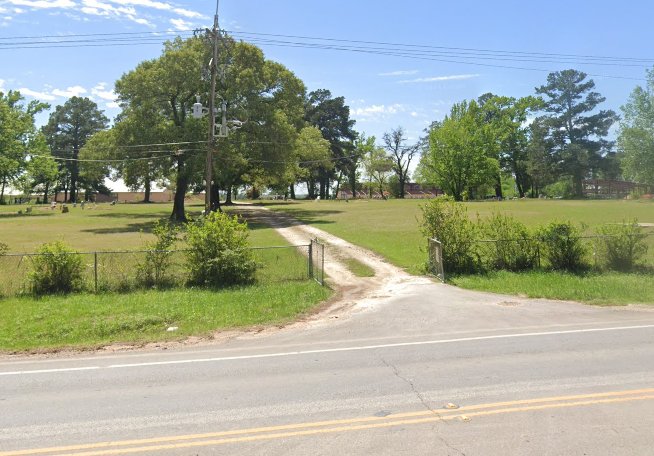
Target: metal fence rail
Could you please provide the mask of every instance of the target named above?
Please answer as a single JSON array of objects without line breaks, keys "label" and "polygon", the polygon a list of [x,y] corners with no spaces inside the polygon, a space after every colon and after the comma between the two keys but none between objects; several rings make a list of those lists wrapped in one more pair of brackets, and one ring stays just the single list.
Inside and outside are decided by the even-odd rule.
[{"label": "metal fence rail", "polygon": [[[80,252],[68,253],[81,257],[83,266],[82,281],[84,290],[96,292],[115,291],[124,291],[155,286],[166,287],[180,287],[186,284],[189,275],[186,264],[186,253],[190,250],[156,251],[141,250],[137,251],[114,251]],[[313,267],[316,255],[319,259],[324,253],[324,246],[312,242],[306,245],[259,247],[251,248],[258,266],[255,275],[257,283],[277,283],[315,279],[322,285],[325,281],[321,266]],[[9,297],[31,292],[30,283],[30,276],[33,272],[33,259],[48,254],[28,253],[9,253],[0,256],[0,297]],[[145,277],[143,267],[146,261],[146,255],[154,253],[165,254],[167,261],[166,267],[156,273],[156,284]]]}]

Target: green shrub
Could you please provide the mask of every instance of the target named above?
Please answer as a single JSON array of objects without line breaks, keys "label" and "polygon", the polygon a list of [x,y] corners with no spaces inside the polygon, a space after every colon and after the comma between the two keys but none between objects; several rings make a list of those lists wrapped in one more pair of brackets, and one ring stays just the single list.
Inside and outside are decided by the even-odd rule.
[{"label": "green shrub", "polygon": [[602,237],[596,240],[595,245],[601,265],[609,269],[620,271],[631,271],[647,253],[648,247],[645,240],[647,236],[642,231],[636,220],[631,223],[616,224],[603,226],[597,231]]},{"label": "green shrub", "polygon": [[7,244],[0,242],[0,256],[2,256],[6,254],[8,252],[9,248]]},{"label": "green shrub", "polygon": [[32,261],[32,269],[29,274],[29,279],[32,291],[37,295],[75,292],[83,289],[83,282],[82,278],[83,266],[82,259],[80,255],[61,241],[43,244],[36,252],[38,255],[31,257]]},{"label": "green shrub", "polygon": [[214,212],[189,225],[187,229],[187,241],[190,250],[187,254],[187,263],[190,275],[189,284],[219,287],[251,283],[255,280],[256,265],[253,252],[250,248],[247,240],[248,236],[247,224],[239,222],[237,217],[231,217],[223,213]]},{"label": "green shrub", "polygon": [[477,226],[469,220],[465,206],[448,198],[439,197],[432,200],[420,208],[422,212],[421,231],[427,238],[435,238],[442,243],[443,251],[443,264],[447,273],[457,273],[474,272],[478,270],[480,265],[479,256],[476,250],[476,241],[478,237]]},{"label": "green shrub", "polygon": [[479,244],[481,259],[485,269],[490,270],[498,270],[521,271],[535,268],[537,261],[537,242],[524,224],[512,217],[497,213],[479,222],[481,235],[487,240],[495,240],[495,242],[483,242]]},{"label": "green shrub", "polygon": [[156,237],[156,241],[148,242],[144,246],[146,251],[144,260],[141,264],[137,265],[137,279],[143,286],[158,288],[169,286],[175,281],[168,272],[172,265],[172,255],[175,253],[171,251],[177,239],[177,231],[174,225],[163,221],[157,221],[154,226],[152,232]]},{"label": "green shrub", "polygon": [[574,272],[586,269],[588,265],[585,260],[587,252],[587,248],[582,242],[580,230],[569,221],[565,222],[556,221],[540,229],[538,236],[542,246],[541,251],[546,260],[549,262],[551,268],[555,270],[561,270]]}]

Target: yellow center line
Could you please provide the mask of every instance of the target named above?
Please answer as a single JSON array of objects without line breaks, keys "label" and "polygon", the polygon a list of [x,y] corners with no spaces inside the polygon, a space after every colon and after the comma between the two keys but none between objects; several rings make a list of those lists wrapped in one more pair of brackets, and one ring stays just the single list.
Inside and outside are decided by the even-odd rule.
[{"label": "yellow center line", "polygon": [[[370,417],[302,423],[226,431],[155,438],[86,444],[4,452],[0,452],[0,456],[22,456],[85,450],[101,450],[74,454],[89,456],[119,454],[213,445],[297,436],[394,426],[406,424],[417,424],[442,420],[446,421],[464,417],[484,416],[497,414],[608,403],[613,403],[654,399],[654,388],[645,389],[542,398],[500,402],[466,406],[455,409],[443,409],[395,414],[384,417]],[[119,447],[152,444],[161,444],[167,442],[182,442],[128,448],[114,448]],[[336,426],[325,429],[309,429]],[[297,431],[280,433],[276,431]],[[196,442],[186,441],[204,439]],[[245,434],[259,434],[248,436]],[[219,439],[216,437],[228,437]]]}]

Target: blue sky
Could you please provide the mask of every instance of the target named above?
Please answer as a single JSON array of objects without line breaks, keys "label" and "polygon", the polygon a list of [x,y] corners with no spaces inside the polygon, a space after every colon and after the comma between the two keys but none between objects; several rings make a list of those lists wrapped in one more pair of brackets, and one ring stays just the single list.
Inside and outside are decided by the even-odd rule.
[{"label": "blue sky", "polygon": [[[221,26],[243,38],[247,32],[341,39],[351,42],[330,42],[339,46],[353,45],[352,40],[433,46],[442,54],[428,60],[386,55],[261,44],[268,58],[281,62],[302,79],[310,89],[327,88],[336,96],[344,96],[356,122],[356,130],[379,136],[394,127],[403,126],[413,141],[430,122],[443,118],[453,102],[476,97],[488,91],[503,95],[526,96],[545,81],[548,71],[575,68],[595,75],[596,89],[608,98],[603,107],[618,110],[634,87],[642,80],[654,61],[595,60],[606,65],[584,63],[575,57],[561,63],[561,57],[527,56],[520,54],[505,54],[503,60],[482,58],[478,50],[472,64],[455,63],[470,49],[653,59],[654,29],[651,25],[652,6],[646,1],[609,2],[605,1],[468,1],[444,2],[409,0],[403,2],[348,0],[317,1],[305,0],[221,0],[220,5]],[[23,36],[176,31],[211,25],[216,1],[118,0],[0,0],[0,90],[19,89],[26,95],[57,105],[73,95],[90,96],[112,118],[118,113],[112,91],[115,80],[144,60],[160,55],[161,43],[120,46],[20,49],[9,43],[24,42]],[[483,66],[478,63],[537,69],[541,71]],[[307,38],[278,38],[284,41],[307,43]],[[602,76],[614,76],[631,79],[615,79]]]}]

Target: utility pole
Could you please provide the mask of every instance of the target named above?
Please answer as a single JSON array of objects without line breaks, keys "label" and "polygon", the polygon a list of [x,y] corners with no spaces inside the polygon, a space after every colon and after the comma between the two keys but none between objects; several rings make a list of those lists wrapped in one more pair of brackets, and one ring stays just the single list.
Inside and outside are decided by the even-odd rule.
[{"label": "utility pole", "polygon": [[212,39],[213,51],[213,55],[210,63],[211,85],[208,108],[209,114],[209,123],[208,146],[206,161],[206,171],[205,178],[206,182],[205,193],[205,214],[209,214],[212,209],[211,191],[213,178],[213,154],[216,147],[215,128],[215,106],[218,58],[218,52],[220,33],[218,22],[218,14],[219,0],[217,0],[213,26],[212,30],[208,32]]}]

